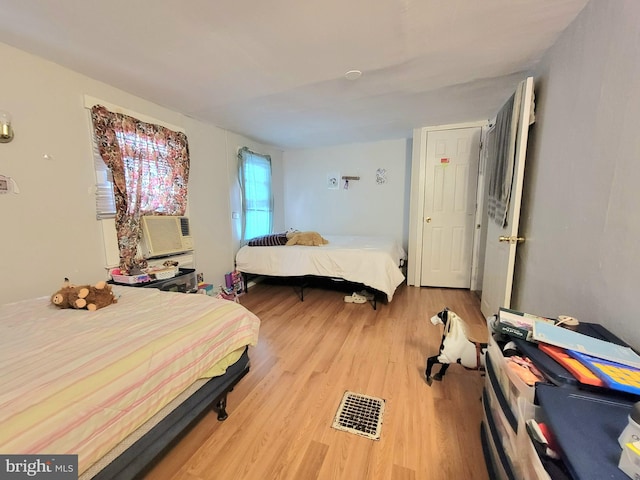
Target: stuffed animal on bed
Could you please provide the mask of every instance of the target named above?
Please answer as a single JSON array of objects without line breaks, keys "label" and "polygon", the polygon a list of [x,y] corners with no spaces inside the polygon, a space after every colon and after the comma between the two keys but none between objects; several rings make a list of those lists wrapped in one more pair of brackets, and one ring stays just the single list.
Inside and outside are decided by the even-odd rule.
[{"label": "stuffed animal on bed", "polygon": [[72,308],[72,295],[76,295],[76,288],[72,286],[64,286],[51,296],[51,303],[58,307],[62,309]]},{"label": "stuffed animal on bed", "polygon": [[290,234],[287,234],[288,239],[286,243],[287,246],[295,245],[312,246],[318,246],[330,243],[325,239],[317,232],[312,231],[302,232],[295,231]]},{"label": "stuffed animal on bed", "polygon": [[117,299],[113,293],[110,285],[103,281],[101,281],[94,286],[90,286],[88,295],[83,299],[85,302],[85,307],[87,310],[94,311],[112,304],[117,303]]},{"label": "stuffed animal on bed", "polygon": [[69,279],[65,278],[62,288],[51,296],[51,303],[62,309],[71,308],[84,308],[83,299],[89,294],[89,286],[78,286],[70,283]]},{"label": "stuffed animal on bed", "polygon": [[78,286],[71,284],[66,277],[63,287],[51,296],[51,303],[60,308],[86,309],[93,311],[117,302],[117,300],[112,291],[111,286],[102,281],[93,286],[88,285]]}]

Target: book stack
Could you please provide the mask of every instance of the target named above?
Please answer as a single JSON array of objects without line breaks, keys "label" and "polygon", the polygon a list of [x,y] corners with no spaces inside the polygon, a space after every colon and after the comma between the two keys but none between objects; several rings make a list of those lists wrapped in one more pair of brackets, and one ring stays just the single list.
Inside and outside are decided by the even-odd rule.
[{"label": "book stack", "polygon": [[544,322],[553,325],[556,321],[552,319],[514,310],[500,307],[499,311],[498,320],[496,328],[498,332],[507,335],[517,338],[532,341],[533,327],[535,321]]}]

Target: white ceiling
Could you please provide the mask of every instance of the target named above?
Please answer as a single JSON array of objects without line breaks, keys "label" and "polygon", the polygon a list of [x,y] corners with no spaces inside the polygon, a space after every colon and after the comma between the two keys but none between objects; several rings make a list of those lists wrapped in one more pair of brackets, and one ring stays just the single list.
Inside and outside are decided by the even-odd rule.
[{"label": "white ceiling", "polygon": [[[195,118],[282,148],[312,147],[410,137],[412,128],[486,119],[492,117],[532,67],[589,0],[319,0],[107,0],[0,0],[0,41],[51,60],[59,64]],[[345,80],[344,73],[354,68],[364,72],[358,81]]]}]

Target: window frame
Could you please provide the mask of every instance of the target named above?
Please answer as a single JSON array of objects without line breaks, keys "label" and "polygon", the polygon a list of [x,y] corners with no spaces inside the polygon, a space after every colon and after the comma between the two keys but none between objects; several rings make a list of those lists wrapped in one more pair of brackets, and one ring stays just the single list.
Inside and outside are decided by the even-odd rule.
[{"label": "window frame", "polygon": [[[238,150],[238,177],[240,185],[241,195],[242,214],[241,231],[241,243],[244,244],[255,237],[268,234],[273,233],[273,213],[274,209],[272,171],[272,163],[270,155],[258,153],[250,150],[248,147],[243,147]],[[266,194],[258,198],[247,198],[247,194],[252,191],[260,190],[260,188],[256,183],[256,174],[248,174],[247,167],[251,167],[252,165],[262,169],[266,166],[268,171],[266,176],[262,175],[268,179],[268,189]],[[260,212],[267,217],[261,221],[267,226],[264,230],[256,232],[253,226],[247,225],[252,215]],[[258,202],[259,206],[255,207],[249,204]]]}]

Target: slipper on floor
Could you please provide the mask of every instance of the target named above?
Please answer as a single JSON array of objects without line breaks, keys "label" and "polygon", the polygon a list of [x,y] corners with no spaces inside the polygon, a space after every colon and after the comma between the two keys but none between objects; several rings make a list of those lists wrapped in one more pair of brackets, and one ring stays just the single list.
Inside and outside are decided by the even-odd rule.
[{"label": "slipper on floor", "polygon": [[356,293],[361,296],[366,298],[366,300],[371,301],[373,301],[375,297],[376,296],[372,293],[366,290],[362,290],[359,292]]},{"label": "slipper on floor", "polygon": [[344,301],[347,303],[354,303],[359,304],[366,303],[367,301],[366,297],[362,296],[355,292],[352,295],[344,297]]}]

